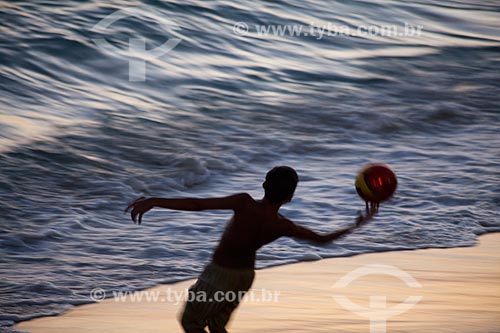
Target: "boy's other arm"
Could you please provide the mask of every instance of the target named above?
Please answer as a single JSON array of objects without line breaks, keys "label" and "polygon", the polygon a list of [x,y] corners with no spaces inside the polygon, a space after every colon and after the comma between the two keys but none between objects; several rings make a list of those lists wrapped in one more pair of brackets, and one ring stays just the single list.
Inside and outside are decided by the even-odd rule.
[{"label": "boy's other arm", "polygon": [[306,240],[321,244],[333,241],[340,238],[345,235],[353,231],[357,227],[353,226],[341,230],[323,234],[318,233],[306,227],[296,225],[292,229],[286,236],[302,240]]},{"label": "boy's other arm", "polygon": [[294,223],[288,220],[289,224],[287,229],[286,236],[298,239],[311,241],[317,243],[321,243],[321,244],[333,241],[338,239],[346,235],[362,225],[372,218],[374,212],[370,211],[366,216],[360,214],[356,220],[356,224],[352,226],[336,231],[328,233],[322,234],[316,232],[306,227],[301,226]]},{"label": "boy's other arm", "polygon": [[224,197],[210,198],[140,198],[129,204],[125,210],[127,213],[131,208],[131,217],[134,222],[141,224],[143,215],[151,209],[156,207],[175,210],[193,211],[225,209],[230,210],[235,210],[248,203],[251,198],[247,193],[241,193]]}]

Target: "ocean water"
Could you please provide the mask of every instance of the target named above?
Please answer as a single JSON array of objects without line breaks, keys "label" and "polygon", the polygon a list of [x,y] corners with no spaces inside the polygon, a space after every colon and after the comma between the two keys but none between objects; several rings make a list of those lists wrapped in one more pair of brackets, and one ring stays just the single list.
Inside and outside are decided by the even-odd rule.
[{"label": "ocean water", "polygon": [[[107,291],[132,290],[195,277],[209,258],[231,213],[225,212],[181,212],[155,210],[145,215],[143,226],[134,225],[123,212],[127,202],[138,196],[219,196],[245,191],[259,199],[262,195],[261,184],[266,171],[277,164],[296,167],[301,179],[294,200],[282,209],[283,215],[318,231],[329,231],[351,224],[363,203],[357,196],[353,184],[356,173],[366,162],[383,161],[391,165],[399,177],[399,190],[369,225],[335,243],[320,247],[284,238],[259,250],[258,268],[301,261],[379,251],[473,246],[479,234],[500,231],[499,207],[500,203],[500,3],[496,1],[241,1],[60,1],[0,1],[0,330],[8,331],[13,323],[39,316],[58,314],[75,305],[90,302],[89,291],[97,287]],[[140,59],[149,51],[128,52],[130,38],[145,38],[148,51],[175,38],[181,41],[169,52],[147,62],[145,81],[129,79],[129,60]],[[421,35],[356,34],[356,27],[403,26],[421,26]],[[108,15],[125,8],[140,15],[126,17],[110,25],[104,33],[93,28]],[[281,25],[303,26],[302,34],[262,34],[260,28]],[[103,37],[116,49],[102,49],[94,42]],[[311,33],[311,27],[331,29],[321,37]],[[334,34],[335,26],[351,29],[348,35]]]}]

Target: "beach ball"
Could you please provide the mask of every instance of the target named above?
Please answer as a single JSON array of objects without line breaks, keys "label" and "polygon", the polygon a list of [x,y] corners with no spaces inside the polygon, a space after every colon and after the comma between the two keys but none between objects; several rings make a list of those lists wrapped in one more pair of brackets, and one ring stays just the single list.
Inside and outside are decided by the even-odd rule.
[{"label": "beach ball", "polygon": [[356,190],[360,197],[367,202],[379,203],[388,200],[394,193],[397,187],[397,178],[394,172],[386,164],[369,164],[362,169],[358,174],[355,181]]}]

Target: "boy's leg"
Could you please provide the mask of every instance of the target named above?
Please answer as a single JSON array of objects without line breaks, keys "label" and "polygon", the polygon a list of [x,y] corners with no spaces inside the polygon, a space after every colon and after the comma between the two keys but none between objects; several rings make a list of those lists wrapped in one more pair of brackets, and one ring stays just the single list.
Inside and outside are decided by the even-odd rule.
[{"label": "boy's leg", "polygon": [[181,323],[182,327],[186,333],[206,333],[205,328],[207,326],[208,318],[212,317],[217,310],[215,303],[207,301],[213,296],[213,291],[210,285],[198,279],[195,284],[190,287],[188,291],[188,298],[184,307],[184,311],[182,312]]},{"label": "boy's leg", "polygon": [[[227,333],[226,326],[230,319],[232,314],[239,304],[242,298],[250,288],[253,282],[254,276],[254,271],[248,272],[242,275],[241,280],[236,289],[232,291],[235,297],[234,301],[227,301],[221,302],[220,307],[214,315],[208,319],[208,325],[210,333]],[[226,294],[228,297],[234,296]]]},{"label": "boy's leg", "polygon": [[191,286],[188,291],[188,295],[182,315],[181,320],[181,324],[186,333],[207,333],[204,329],[208,325],[208,320],[221,311],[223,303],[215,301],[215,295],[219,290],[209,282],[205,282],[211,280],[212,270],[209,265],[200,276],[194,285]]},{"label": "boy's leg", "polygon": [[210,333],[227,333],[226,326],[230,319],[232,313],[236,308],[239,304],[236,302],[224,302],[221,308],[213,317],[208,320],[208,326]]},{"label": "boy's leg", "polygon": [[[196,300],[189,295],[184,306],[183,312],[180,321],[185,333],[206,333],[205,329],[206,325],[206,318],[199,316],[197,308],[201,305],[195,304]],[[189,288],[189,293],[194,292],[198,287],[198,282]]]}]

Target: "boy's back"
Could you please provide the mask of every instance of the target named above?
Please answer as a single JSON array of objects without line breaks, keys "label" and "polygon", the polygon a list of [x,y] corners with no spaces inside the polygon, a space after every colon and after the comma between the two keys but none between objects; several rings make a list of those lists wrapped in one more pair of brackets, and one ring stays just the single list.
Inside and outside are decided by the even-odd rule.
[{"label": "boy's back", "polygon": [[260,247],[273,241],[282,236],[286,235],[291,226],[292,222],[283,217],[268,205],[261,201],[257,201],[247,194],[239,195],[241,203],[235,207],[233,217],[229,222],[213,255],[213,261],[220,266],[230,268],[254,268],[255,264],[256,252]]}]

